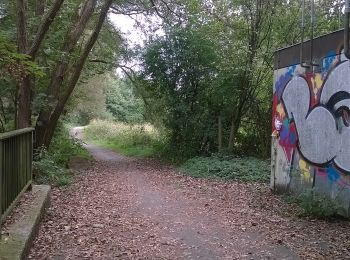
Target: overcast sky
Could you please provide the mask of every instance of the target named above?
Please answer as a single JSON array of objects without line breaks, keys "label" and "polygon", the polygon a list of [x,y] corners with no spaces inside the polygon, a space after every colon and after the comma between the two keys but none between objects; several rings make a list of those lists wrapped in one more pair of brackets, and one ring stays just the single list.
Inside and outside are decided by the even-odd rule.
[{"label": "overcast sky", "polygon": [[[150,34],[155,35],[162,35],[165,33],[160,29],[154,29],[159,27],[160,21],[159,17],[155,16],[147,16],[147,20],[145,15],[133,15],[132,17],[125,15],[109,13],[109,17],[116,28],[122,33],[122,36],[126,41],[131,49],[136,46],[144,46],[144,42]],[[132,62],[126,65],[131,66],[137,71],[137,67],[135,63]],[[117,73],[121,76],[123,74],[121,69],[117,69]],[[138,25],[142,24],[142,28],[148,28],[148,30],[142,30]],[[137,24],[136,19],[138,22]]]},{"label": "overcast sky", "polygon": [[[128,16],[124,15],[119,15],[111,13],[109,17],[114,25],[115,27],[119,29],[123,36],[123,38],[127,39],[128,43],[133,46],[136,44],[142,44],[145,39],[146,39],[145,36],[142,31],[138,28],[137,29],[136,23],[134,19]],[[141,19],[141,17],[136,17],[135,15],[135,19]]]},{"label": "overcast sky", "polygon": [[[145,41],[150,34],[157,35],[164,35],[163,30],[159,29],[161,21],[159,17],[154,15],[147,15],[147,16],[139,14],[139,15],[128,16],[126,15],[109,13],[109,17],[116,28],[117,28],[122,32],[123,36],[128,42],[131,46],[135,46],[136,44],[143,45],[144,39]],[[141,24],[144,29],[144,31],[137,25],[136,20],[138,21],[139,25]],[[145,31],[146,28],[147,34]]]}]

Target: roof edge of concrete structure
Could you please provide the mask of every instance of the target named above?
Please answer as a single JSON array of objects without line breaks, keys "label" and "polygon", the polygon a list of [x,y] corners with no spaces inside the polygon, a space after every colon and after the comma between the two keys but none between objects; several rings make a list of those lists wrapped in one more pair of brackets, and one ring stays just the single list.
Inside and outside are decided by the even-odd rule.
[{"label": "roof edge of concrete structure", "polygon": [[47,185],[33,185],[32,189],[33,195],[34,193],[33,199],[28,207],[23,211],[25,211],[14,223],[10,224],[7,228],[8,234],[2,236],[0,242],[0,259],[7,259],[11,260],[24,259],[26,258],[39,229],[39,225],[42,218],[50,204],[50,195],[51,187]]}]

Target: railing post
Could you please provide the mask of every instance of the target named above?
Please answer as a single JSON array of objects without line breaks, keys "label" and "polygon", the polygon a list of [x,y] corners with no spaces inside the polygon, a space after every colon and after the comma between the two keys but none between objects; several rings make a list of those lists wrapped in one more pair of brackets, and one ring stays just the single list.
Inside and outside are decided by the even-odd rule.
[{"label": "railing post", "polygon": [[[33,155],[34,141],[34,131],[32,131],[29,138],[30,138],[29,142],[30,150],[29,148],[30,154],[30,158],[29,169],[30,179],[32,180],[33,178],[33,172],[32,167],[33,159],[34,153]],[[32,191],[32,183],[31,181],[30,187],[29,185],[28,190]],[[27,142],[29,141],[27,140],[26,140]]]}]

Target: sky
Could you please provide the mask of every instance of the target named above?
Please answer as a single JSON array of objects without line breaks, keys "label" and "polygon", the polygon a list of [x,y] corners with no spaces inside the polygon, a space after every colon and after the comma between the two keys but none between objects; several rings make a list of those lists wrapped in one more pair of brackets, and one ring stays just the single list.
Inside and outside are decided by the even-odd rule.
[{"label": "sky", "polygon": [[[109,13],[109,17],[115,27],[119,29],[123,36],[128,42],[132,46],[139,45],[143,46],[145,41],[151,32],[154,35],[164,35],[164,32],[159,27],[161,23],[161,19],[155,15],[141,15],[143,14],[129,16],[127,15]],[[147,28],[148,34],[143,31],[139,26],[137,26],[136,20],[141,24],[143,28]]]},{"label": "sky", "polygon": [[[115,27],[121,32],[122,36],[128,44],[130,48],[137,46],[145,46],[144,42],[148,39],[147,38],[150,34],[155,35],[164,35],[164,32],[156,25],[160,25],[161,21],[160,18],[154,15],[153,16],[147,15],[147,19],[145,15],[134,15],[130,16],[126,15],[109,13],[109,18]],[[135,70],[138,71],[138,66],[136,65],[136,61],[127,63],[126,65],[131,67]],[[119,67],[116,72],[120,76],[124,76],[122,71]],[[138,23],[142,24],[142,28],[148,28],[147,33],[138,26]],[[155,29],[156,26],[159,29]],[[136,19],[138,22],[137,24]]]},{"label": "sky", "polygon": [[[136,45],[140,45],[142,46],[144,41],[146,38],[145,34],[143,33],[141,29],[136,26],[136,21],[134,20],[138,18],[139,17],[131,18],[130,16],[110,13],[109,16],[110,20],[111,20],[113,25],[121,32],[122,36],[127,42],[130,47],[135,47]],[[120,77],[121,77],[125,76],[123,72],[120,68],[116,68],[116,74]],[[134,62],[130,62],[126,65],[135,68],[137,71],[137,67]]]},{"label": "sky", "polygon": [[141,29],[136,26],[135,18],[136,19],[143,19],[142,16],[137,17],[136,15],[131,18],[130,16],[110,13],[109,17],[115,27],[119,29],[123,36],[123,38],[127,39],[128,43],[132,45],[133,46],[136,44],[143,44],[143,42],[146,38]]}]

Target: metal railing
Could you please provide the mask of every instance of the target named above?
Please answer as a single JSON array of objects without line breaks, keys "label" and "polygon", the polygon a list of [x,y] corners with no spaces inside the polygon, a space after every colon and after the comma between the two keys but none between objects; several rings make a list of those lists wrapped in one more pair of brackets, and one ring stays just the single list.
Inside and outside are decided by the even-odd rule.
[{"label": "metal railing", "polygon": [[26,128],[22,129],[0,134],[0,196],[1,210],[0,212],[1,220],[0,224],[10,212],[24,191],[31,187],[32,179],[33,139],[34,128]]}]

